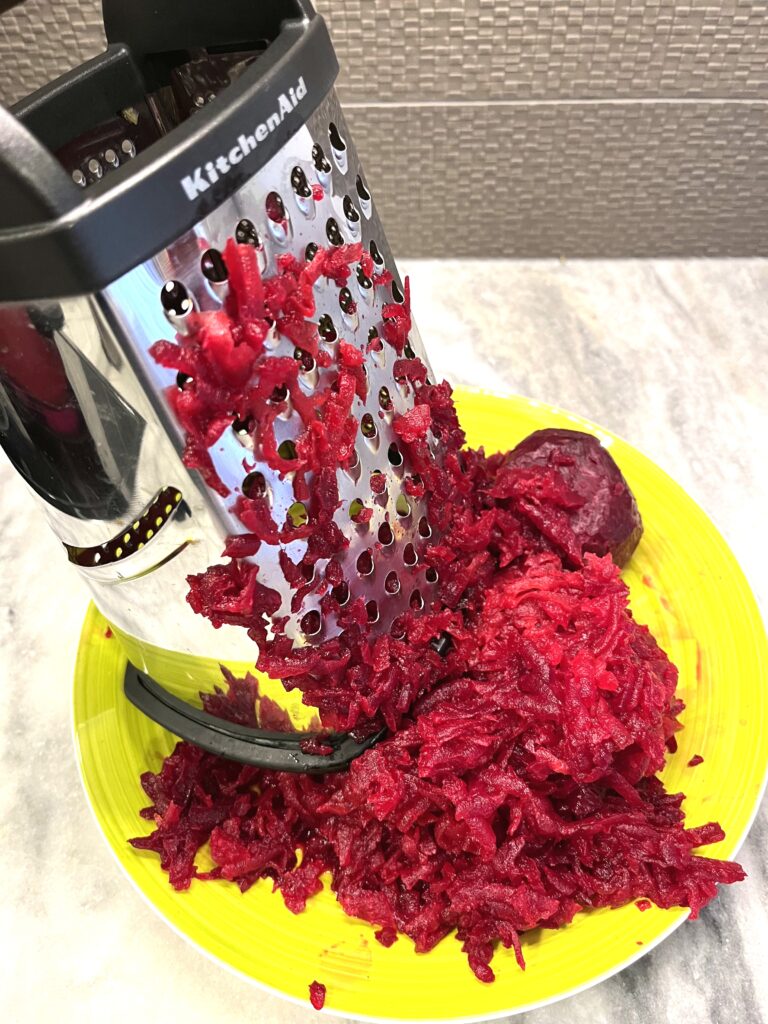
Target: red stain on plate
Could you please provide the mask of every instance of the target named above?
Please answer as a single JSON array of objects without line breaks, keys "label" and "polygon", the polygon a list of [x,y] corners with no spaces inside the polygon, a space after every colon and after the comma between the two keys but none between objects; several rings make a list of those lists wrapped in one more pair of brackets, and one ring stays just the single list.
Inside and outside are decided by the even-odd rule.
[{"label": "red stain on plate", "polygon": [[[649,575],[645,574],[642,577],[642,583],[647,587],[657,593],[659,593],[652,579]],[[667,599],[664,595],[659,594],[659,599],[662,606],[665,610],[671,614],[674,614],[672,607]]]},{"label": "red stain on plate", "polygon": [[694,767],[704,762],[704,758],[699,754],[695,754],[688,762],[688,767]]},{"label": "red stain on plate", "polygon": [[368,978],[372,959],[372,953],[367,940],[362,935],[360,945],[345,941],[337,942],[322,950],[320,956],[324,962],[324,970],[330,973],[335,972],[359,977]]},{"label": "red stain on plate", "polygon": [[108,626],[104,629],[104,634],[103,634],[105,638],[110,639],[113,637],[113,633],[110,627]]},{"label": "red stain on plate", "polygon": [[702,682],[703,672],[703,657],[701,645],[697,641],[696,646],[697,655],[696,664],[696,678],[698,683]]}]

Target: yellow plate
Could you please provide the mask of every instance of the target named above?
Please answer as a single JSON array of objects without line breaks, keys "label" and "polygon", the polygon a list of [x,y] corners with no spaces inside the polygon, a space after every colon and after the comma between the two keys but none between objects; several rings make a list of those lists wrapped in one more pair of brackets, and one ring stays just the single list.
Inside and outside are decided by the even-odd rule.
[{"label": "yellow plate", "polygon": [[[170,888],[154,855],[134,852],[126,839],[149,829],[137,813],[147,802],[138,782],[141,771],[157,768],[175,740],[131,707],[120,692],[125,660],[117,640],[105,638],[105,620],[91,607],[84,624],[74,686],[74,728],[84,786],[99,825],[125,873],[168,923],[205,953],[269,990],[308,1006],[308,984],[316,978],[327,986],[326,1008],[333,1013],[369,1020],[484,1020],[547,1004],[608,977],[641,956],[685,919],[686,911],[622,909],[584,913],[563,931],[538,931],[522,940],[528,969],[521,973],[511,953],[500,948],[493,961],[497,982],[484,986],[471,974],[457,942],[449,937],[427,955],[417,955],[406,937],[387,950],[374,940],[372,927],[345,916],[327,889],[312,900],[306,913],[294,917],[265,880],[244,895],[227,883],[196,883],[181,895]],[[680,670],[679,692],[686,704],[678,750],[663,773],[668,789],[687,793],[686,808],[690,826],[718,819],[728,836],[707,854],[732,858],[752,822],[764,784],[768,760],[766,638],[757,607],[735,559],[708,518],[669,477],[627,443],[577,417],[529,400],[460,390],[456,402],[471,445],[507,450],[532,430],[547,426],[563,426],[595,432],[610,449],[637,497],[645,525],[643,541],[625,574],[637,620],[648,624]],[[686,764],[695,753],[705,757],[694,769]]]}]

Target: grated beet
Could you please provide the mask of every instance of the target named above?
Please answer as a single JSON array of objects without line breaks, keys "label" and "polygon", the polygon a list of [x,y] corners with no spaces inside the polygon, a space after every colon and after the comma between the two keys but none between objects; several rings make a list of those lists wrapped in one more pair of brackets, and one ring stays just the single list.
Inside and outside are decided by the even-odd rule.
[{"label": "grated beet", "polygon": [[[419,360],[398,358],[394,372],[414,385],[415,407],[394,423],[410,471],[427,498],[432,533],[423,562],[440,570],[435,607],[403,616],[401,638],[372,635],[363,609],[335,604],[343,630],[336,638],[296,651],[280,632],[268,639],[262,618],[276,610],[274,593],[257,583],[252,558],[262,544],[282,543],[289,527],[275,522],[259,494],[240,498],[235,507],[249,538],[229,541],[230,560],[190,579],[190,604],[215,624],[238,623],[260,644],[258,666],[318,708],[323,729],[389,727],[390,734],[339,774],[320,778],[270,772],[225,761],[180,742],[158,772],[141,776],[151,806],[141,812],[156,828],[132,844],[155,853],[177,890],[196,880],[226,879],[245,889],[269,877],[291,911],[302,912],[327,871],[344,912],[374,924],[378,941],[387,947],[403,932],[424,953],[454,931],[478,979],[488,982],[495,945],[511,946],[523,967],[520,935],[536,927],[560,928],[582,910],[651,901],[661,907],[688,906],[694,918],[722,883],[745,877],[739,865],[696,856],[696,849],[724,838],[716,823],[685,828],[681,794],[668,794],[657,776],[674,741],[683,704],[675,695],[677,672],[648,630],[633,619],[615,559],[627,558],[642,530],[634,499],[615,464],[596,439],[571,431],[540,431],[506,455],[466,450],[448,384],[431,385]],[[345,583],[335,554],[344,543],[331,518],[339,503],[334,471],[352,457],[357,423],[352,411],[360,385],[358,357],[341,345],[334,387],[310,401],[296,387],[296,362],[267,356],[262,344],[270,320],[308,352],[317,353],[311,284],[322,272],[343,286],[360,247],[319,250],[309,264],[282,257],[279,277],[262,282],[250,249],[230,243],[225,252],[232,292],[225,312],[192,314],[189,335],[155,347],[156,358],[193,379],[170,398],[187,433],[186,460],[218,488],[206,450],[237,410],[270,466],[283,471],[272,428],[276,406],[266,400],[278,387],[290,392],[304,425],[293,470],[312,512],[304,527],[310,566],[327,559],[317,584],[326,592]],[[255,679],[225,676],[226,688],[202,696],[207,711],[243,724],[290,728],[286,714],[259,692]],[[401,354],[411,325],[407,283],[404,302],[385,307],[384,337]],[[307,576],[287,558],[280,564],[300,603]],[[207,842],[215,868],[198,872],[194,857]],[[439,459],[432,454],[428,431],[443,445]]]},{"label": "grated beet", "polygon": [[326,986],[318,981],[312,981],[309,986],[310,1002],[314,1009],[319,1011],[323,1008],[326,996]]}]

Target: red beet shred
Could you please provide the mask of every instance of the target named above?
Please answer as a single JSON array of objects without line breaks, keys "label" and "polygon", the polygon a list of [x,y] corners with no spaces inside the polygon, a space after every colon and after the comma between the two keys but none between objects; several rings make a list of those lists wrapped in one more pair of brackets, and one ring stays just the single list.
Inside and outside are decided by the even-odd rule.
[{"label": "red beet shred", "polygon": [[[422,565],[439,569],[438,602],[404,616],[398,633],[372,636],[364,609],[336,603],[330,591],[344,581],[336,555],[346,542],[331,518],[339,505],[334,472],[352,459],[358,428],[353,399],[366,388],[355,350],[341,343],[332,386],[309,399],[297,388],[297,361],[270,356],[262,344],[272,323],[319,363],[324,357],[315,323],[312,285],[321,273],[343,286],[355,262],[372,275],[360,245],[318,252],[309,264],[284,256],[274,279],[261,280],[252,249],[230,243],[225,251],[231,294],[222,312],[193,314],[187,336],[155,346],[156,357],[189,381],[172,399],[187,436],[186,462],[222,490],[206,451],[235,416],[248,426],[266,463],[290,472],[309,511],[307,524],[275,523],[258,490],[235,504],[246,533],[228,542],[228,560],[190,579],[190,604],[214,623],[240,624],[259,643],[258,668],[300,690],[327,730],[389,726],[389,734],[342,773],[319,778],[266,771],[223,760],[180,742],[158,772],[141,776],[152,805],[140,813],[156,827],[132,845],[158,854],[173,886],[182,891],[194,880],[226,879],[245,889],[267,877],[296,914],[321,887],[325,872],[345,913],[372,923],[384,946],[405,933],[423,953],[454,931],[478,979],[492,982],[491,959],[498,943],[511,948],[524,967],[520,936],[531,928],[563,926],[582,910],[650,899],[660,907],[687,906],[695,918],[722,883],[745,877],[739,865],[696,856],[696,849],[724,838],[717,823],[685,828],[681,794],[668,794],[657,775],[673,742],[683,704],[675,695],[677,672],[646,627],[634,621],[616,562],[628,558],[642,531],[633,496],[609,454],[594,437],[571,431],[539,431],[506,455],[466,450],[448,384],[431,385],[419,359],[398,358],[394,374],[414,387],[415,408],[394,425],[410,472],[427,499],[433,532],[422,553]],[[319,645],[296,650],[280,630],[268,637],[263,617],[275,611],[274,594],[254,579],[259,546],[307,537],[304,565],[282,564],[299,606],[311,575],[300,570],[319,565],[324,611],[337,615],[343,632]],[[255,679],[225,676],[226,687],[202,698],[209,712],[245,724],[290,729],[287,715],[259,692]],[[288,392],[305,425],[289,467],[276,450],[272,424]],[[408,287],[403,302],[385,306],[382,336],[402,357],[410,328]],[[215,867],[205,874],[195,867],[196,854],[208,842]],[[434,457],[427,431],[440,435],[442,453]],[[324,987],[310,985],[313,1005],[322,1005]]]},{"label": "red beet shred", "polygon": [[309,986],[310,1002],[314,1009],[319,1011],[323,1008],[326,996],[326,986],[318,981],[312,981]]}]

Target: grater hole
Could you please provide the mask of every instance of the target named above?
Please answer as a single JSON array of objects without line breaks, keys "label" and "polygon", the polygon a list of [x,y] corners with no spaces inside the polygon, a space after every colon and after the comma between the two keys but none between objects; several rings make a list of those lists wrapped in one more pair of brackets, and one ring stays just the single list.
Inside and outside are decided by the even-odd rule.
[{"label": "grater hole", "polygon": [[350,593],[348,584],[345,582],[342,583],[332,588],[331,595],[338,604],[341,607],[347,604],[350,598]]},{"label": "grater hole", "polygon": [[416,565],[418,561],[418,556],[413,544],[409,542],[405,547],[403,553],[403,559],[405,566],[412,567]]},{"label": "grater hole", "polygon": [[370,623],[376,623],[379,619],[379,609],[377,601],[371,599],[366,604],[366,609],[368,621]]},{"label": "grater hole", "polygon": [[209,281],[213,283],[221,283],[227,280],[228,274],[222,255],[218,250],[211,248],[206,251],[201,258],[201,271],[204,277]]},{"label": "grater hole", "polygon": [[392,409],[392,401],[391,396],[386,386],[382,386],[379,390],[378,399],[381,409],[388,411]]},{"label": "grater hole", "polygon": [[367,577],[372,575],[374,570],[374,565],[372,553],[370,549],[365,549],[358,557],[356,563],[357,572],[362,577]]},{"label": "grater hole", "polygon": [[368,334],[368,341],[367,350],[371,355],[373,360],[380,369],[384,367],[386,360],[383,343],[375,327],[371,327]]},{"label": "grater hole", "polygon": [[318,322],[318,330],[321,337],[324,342],[329,343],[336,341],[338,335],[330,315],[326,313],[321,316]]},{"label": "grater hole", "polygon": [[277,414],[277,418],[283,421],[287,421],[291,419],[294,414],[292,399],[291,399],[290,394],[284,402],[283,402],[281,407]]},{"label": "grater hole", "polygon": [[297,456],[296,448],[294,442],[290,440],[284,440],[278,447],[278,453],[280,457],[287,461],[292,461],[296,460]]},{"label": "grater hole", "polygon": [[193,310],[193,304],[185,286],[180,281],[172,280],[167,282],[162,286],[161,293],[161,303],[165,312],[172,316],[181,317],[186,315]]},{"label": "grater hole", "polygon": [[357,225],[360,220],[360,215],[353,203],[349,195],[344,195],[342,203],[342,208],[347,221],[352,225]]},{"label": "grater hole", "polygon": [[265,497],[268,492],[268,486],[264,474],[259,471],[255,471],[248,474],[243,481],[241,488],[243,495],[249,499],[253,499]]},{"label": "grater hole", "polygon": [[370,517],[371,516],[365,516],[366,509],[363,501],[359,498],[354,498],[351,503],[350,501],[349,510],[350,519],[357,524],[363,525],[367,523]]},{"label": "grater hole", "polygon": [[330,164],[326,157],[322,147],[317,143],[315,143],[312,148],[312,160],[316,170],[320,173],[329,174],[332,169]]},{"label": "grater hole", "polygon": [[389,447],[387,455],[389,463],[394,467],[400,467],[403,463],[403,457],[396,443],[392,442]]},{"label": "grater hole", "polygon": [[399,640],[404,638],[406,633],[404,618],[398,615],[393,621],[390,628],[390,635],[395,639]]},{"label": "grater hole", "polygon": [[431,537],[432,533],[431,527],[426,516],[422,516],[419,521],[418,527],[418,531],[421,537],[426,538]]},{"label": "grater hole", "polygon": [[315,389],[319,381],[319,371],[313,359],[312,369],[308,371],[302,370],[299,375],[299,382],[303,389],[309,394]]},{"label": "grater hole", "polygon": [[376,242],[372,239],[369,244],[369,250],[375,264],[381,268],[384,266],[384,260],[379,250]]},{"label": "grater hole", "polygon": [[395,280],[393,280],[391,286],[391,291],[394,302],[398,303],[402,303],[404,300],[404,295],[400,288]]},{"label": "grater hole", "polygon": [[300,166],[296,165],[292,169],[290,177],[290,184],[295,194],[299,197],[305,199],[311,198],[312,194],[311,188],[308,182],[305,172]]},{"label": "grater hole", "polygon": [[301,368],[304,373],[311,373],[315,368],[316,363],[314,357],[308,352],[300,348],[296,348],[294,351],[294,357],[300,364]]},{"label": "grater hole", "polygon": [[379,528],[378,533],[378,540],[382,546],[387,547],[393,543],[394,539],[394,535],[391,527],[388,522],[383,522]]},{"label": "grater hole", "polygon": [[401,518],[408,518],[411,514],[411,506],[404,494],[400,494],[397,499],[395,504],[397,515]]},{"label": "grater hole", "polygon": [[176,383],[178,391],[183,391],[188,384],[192,383],[194,379],[192,376],[179,371],[176,376]]},{"label": "grater hole", "polygon": [[235,239],[240,244],[249,244],[257,248],[261,248],[261,240],[257,230],[252,221],[248,219],[241,219],[238,223],[235,232]]},{"label": "grater hole", "polygon": [[299,566],[302,574],[306,582],[310,583],[314,580],[316,572],[316,568],[315,564],[306,562],[303,559]]},{"label": "grater hole", "polygon": [[366,275],[362,266],[358,265],[356,269],[356,276],[357,282],[360,288],[366,290],[370,290],[373,285],[372,279]]},{"label": "grater hole", "polygon": [[339,226],[335,218],[331,217],[326,221],[326,237],[331,244],[335,246],[342,246],[344,241],[340,231]]},{"label": "grater hole", "polygon": [[346,151],[346,144],[338,129],[338,128],[334,122],[329,122],[328,133],[332,149],[341,152]]},{"label": "grater hole", "polygon": [[317,244],[311,241],[305,248],[305,260],[310,263],[314,258],[319,250]]},{"label": "grater hole", "polygon": [[279,385],[274,388],[268,400],[271,404],[279,404],[286,401],[288,394],[288,390],[287,386],[283,384],[284,385]]},{"label": "grater hole", "polygon": [[309,514],[303,502],[296,501],[288,508],[287,517],[290,523],[294,528],[298,528],[307,524],[309,519]]},{"label": "grater hole", "polygon": [[409,342],[406,342],[403,351],[406,358],[411,359],[416,358],[415,353],[412,347]]},{"label": "grater hole", "polygon": [[381,470],[373,470],[370,476],[370,485],[372,492],[376,495],[382,495],[386,491],[387,481],[385,476]]},{"label": "grater hole", "polygon": [[343,313],[349,316],[353,315],[356,311],[357,307],[350,291],[347,287],[343,287],[340,291],[339,296],[339,305]]},{"label": "grater hole", "polygon": [[443,631],[439,636],[434,638],[430,641],[430,645],[432,648],[439,656],[444,657],[452,650],[453,644],[451,636],[446,632]]},{"label": "grater hole", "polygon": [[370,202],[371,196],[365,185],[365,184],[360,174],[358,174],[356,178],[356,190],[360,199],[365,202]]},{"label": "grater hole", "polygon": [[355,484],[359,481],[362,472],[362,468],[359,456],[356,450],[353,450],[347,466],[343,467],[344,471]]},{"label": "grater hole", "polygon": [[428,583],[433,584],[438,583],[439,576],[436,570],[432,566],[426,570],[425,574],[425,578]]},{"label": "grater hole", "polygon": [[280,343],[280,338],[275,321],[269,317],[264,318],[268,326],[268,333],[264,340],[264,347],[269,350],[277,348]]},{"label": "grater hole", "polygon": [[376,425],[371,414],[367,413],[361,418],[361,432],[366,439],[372,439],[376,437],[378,433]]},{"label": "grater hole", "polygon": [[232,424],[232,431],[240,438],[249,436],[254,425],[254,419],[252,416],[248,416],[245,420],[236,417]]},{"label": "grater hole", "polygon": [[416,611],[423,609],[424,605],[424,600],[419,589],[415,589],[411,594],[409,600],[410,608]]},{"label": "grater hole", "polygon": [[269,219],[276,224],[282,224],[286,218],[286,213],[284,204],[281,196],[275,191],[271,191],[267,196],[265,200],[265,211]]},{"label": "grater hole", "polygon": [[320,613],[316,610],[311,610],[304,615],[300,621],[300,628],[305,637],[310,637],[317,636],[320,632],[322,625],[322,621]]},{"label": "grater hole", "polygon": [[395,595],[400,592],[401,586],[399,577],[396,571],[392,570],[387,575],[385,579],[384,586],[385,592],[390,595]]}]

